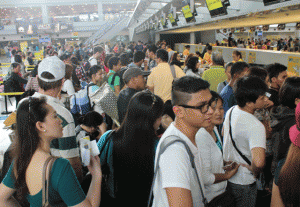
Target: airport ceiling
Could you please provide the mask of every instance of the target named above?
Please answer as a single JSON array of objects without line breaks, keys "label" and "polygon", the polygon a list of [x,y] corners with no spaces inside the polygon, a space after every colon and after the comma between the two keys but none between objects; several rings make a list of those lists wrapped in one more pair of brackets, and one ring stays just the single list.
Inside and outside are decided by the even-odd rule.
[{"label": "airport ceiling", "polygon": [[[83,14],[89,14],[98,13],[98,4],[84,4],[62,5],[48,6],[49,17],[66,16],[71,16]],[[34,6],[30,7],[0,7],[0,19],[21,18],[27,19],[30,18],[40,18],[42,15],[42,8],[39,6]],[[122,3],[103,3],[103,13],[105,14],[110,13],[115,14],[113,13],[118,13],[122,11],[134,11],[135,7],[136,7],[136,3],[126,2]]]},{"label": "airport ceiling", "polygon": [[[181,10],[181,5],[183,0],[139,0],[136,7],[133,15],[129,24],[129,27],[133,28],[137,28],[142,26],[143,24],[151,19],[153,20],[155,15],[159,16],[162,12],[167,13],[171,6],[176,8],[179,14]],[[300,3],[300,0],[289,0],[291,1],[283,0],[287,2],[285,2],[280,4],[269,6],[267,8],[263,6],[263,0],[238,0],[241,6],[246,5],[259,3],[263,7],[256,9],[258,10],[254,12],[266,11],[268,9],[275,9],[279,7],[278,5],[295,5]],[[211,19],[205,22],[197,22],[192,25],[194,28],[198,24],[202,24],[207,23],[207,24],[215,22],[215,20],[227,19],[232,17],[236,17],[248,14],[253,11],[248,11],[248,13],[243,13],[239,12],[239,9],[231,8],[227,8],[231,10],[237,10],[233,16],[224,16]],[[209,13],[206,4],[206,0],[195,0],[195,7],[197,10],[206,11],[209,16]],[[187,29],[181,28],[171,28],[173,29],[167,28],[169,29],[165,29],[164,33],[168,33],[170,32],[174,33],[178,31],[183,32],[191,32],[191,30],[186,28]],[[191,25],[185,25],[181,27],[191,27]],[[258,20],[254,20],[259,23],[259,17]],[[198,26],[197,30],[200,28]]]}]

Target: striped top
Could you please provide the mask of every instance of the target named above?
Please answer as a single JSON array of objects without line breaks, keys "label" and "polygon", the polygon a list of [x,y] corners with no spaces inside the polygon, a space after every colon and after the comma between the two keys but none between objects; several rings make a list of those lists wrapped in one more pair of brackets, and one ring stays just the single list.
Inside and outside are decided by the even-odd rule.
[{"label": "striped top", "polygon": [[61,138],[52,140],[50,147],[51,147],[51,153],[53,156],[62,157],[66,159],[74,158],[75,157],[79,157],[79,148],[76,139],[75,129],[75,125],[73,117],[71,114],[58,99],[53,97],[36,92],[32,97],[34,97],[38,98],[43,96],[46,97],[46,102],[56,110],[58,117],[62,120],[63,132],[63,137]]}]

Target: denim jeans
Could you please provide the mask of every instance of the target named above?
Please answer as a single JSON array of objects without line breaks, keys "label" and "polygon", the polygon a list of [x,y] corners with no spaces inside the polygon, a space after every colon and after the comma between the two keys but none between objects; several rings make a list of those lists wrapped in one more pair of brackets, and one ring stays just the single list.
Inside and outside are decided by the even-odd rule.
[{"label": "denim jeans", "polygon": [[252,184],[248,185],[241,185],[228,182],[228,187],[232,193],[233,196],[235,200],[236,206],[237,207],[255,207],[257,196],[257,187],[256,182]]}]

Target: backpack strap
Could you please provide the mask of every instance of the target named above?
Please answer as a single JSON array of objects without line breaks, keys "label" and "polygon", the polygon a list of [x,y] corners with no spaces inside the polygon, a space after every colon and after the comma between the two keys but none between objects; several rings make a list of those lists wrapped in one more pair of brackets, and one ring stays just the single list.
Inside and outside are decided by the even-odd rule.
[{"label": "backpack strap", "polygon": [[176,79],[175,65],[174,67],[174,65],[170,65],[171,72],[174,80]]},{"label": "backpack strap", "polygon": [[242,153],[237,147],[235,142],[232,137],[233,137],[232,135],[232,131],[231,122],[232,112],[235,107],[233,108],[232,109],[229,116],[229,131],[231,140],[234,147],[239,154],[244,160],[245,162],[246,160],[247,164],[251,166],[251,163],[249,159],[243,154]]},{"label": "backpack strap", "polygon": [[114,83],[116,76],[119,76],[120,77],[118,73],[115,73],[112,78],[111,86],[112,84],[114,87]]},{"label": "backpack strap", "polygon": [[202,187],[197,170],[195,165],[194,156],[191,151],[189,147],[186,142],[177,136],[173,135],[169,135],[171,136],[166,137],[164,141],[162,142],[160,146],[159,151],[156,162],[154,174],[152,184],[150,193],[148,201],[148,207],[150,207],[152,201],[153,195],[153,190],[156,177],[159,167],[159,163],[161,155],[162,155],[169,146],[177,142],[179,142],[183,144],[186,149],[189,156],[191,165],[195,172],[196,173],[197,181],[199,185],[201,193],[202,198],[203,198],[202,202],[203,202],[205,207],[209,204],[208,203],[203,191]]},{"label": "backpack strap", "polygon": [[88,84],[87,87],[87,96],[89,100],[90,106],[91,110],[92,109],[94,105],[92,107],[89,95],[89,87],[92,86],[97,85],[92,82]]},{"label": "backpack strap", "polygon": [[228,84],[226,84],[226,79],[223,83],[224,87]]}]

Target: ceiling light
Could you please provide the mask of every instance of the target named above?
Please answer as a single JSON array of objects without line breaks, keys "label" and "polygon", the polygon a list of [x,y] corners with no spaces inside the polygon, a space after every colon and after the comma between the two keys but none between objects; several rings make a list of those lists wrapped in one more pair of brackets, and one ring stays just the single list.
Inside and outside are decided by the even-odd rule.
[{"label": "ceiling light", "polygon": [[195,5],[201,5],[201,3],[195,3]]}]

